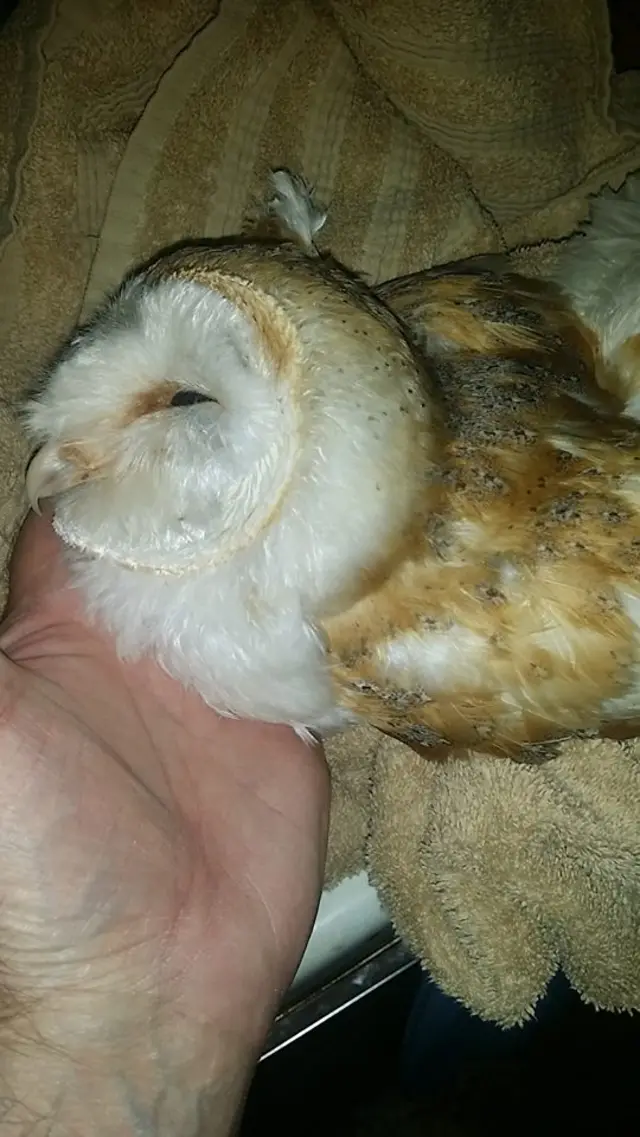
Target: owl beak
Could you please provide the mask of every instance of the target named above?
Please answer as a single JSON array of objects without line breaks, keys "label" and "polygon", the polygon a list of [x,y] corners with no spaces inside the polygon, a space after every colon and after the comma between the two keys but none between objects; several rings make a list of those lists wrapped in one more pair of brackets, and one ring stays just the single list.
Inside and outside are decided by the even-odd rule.
[{"label": "owl beak", "polygon": [[63,493],[86,480],[86,473],[75,463],[61,456],[59,446],[48,442],[34,454],[29,463],[26,474],[26,493],[30,506],[37,514],[41,514],[40,501]]}]

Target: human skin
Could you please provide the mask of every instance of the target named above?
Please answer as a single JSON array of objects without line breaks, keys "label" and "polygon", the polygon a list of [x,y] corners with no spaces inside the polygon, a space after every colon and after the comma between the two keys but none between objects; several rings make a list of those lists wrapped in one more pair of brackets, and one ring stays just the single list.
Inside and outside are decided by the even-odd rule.
[{"label": "human skin", "polygon": [[0,1131],[32,1137],[147,1137],[225,1137],[237,1123],[260,1048],[305,947],[321,889],[326,846],[329,784],[322,751],[308,747],[286,728],[222,719],[150,661],[122,663],[107,635],[84,617],[80,596],[70,587],[62,551],[47,519],[29,515],[14,554],[8,610],[0,634]]}]

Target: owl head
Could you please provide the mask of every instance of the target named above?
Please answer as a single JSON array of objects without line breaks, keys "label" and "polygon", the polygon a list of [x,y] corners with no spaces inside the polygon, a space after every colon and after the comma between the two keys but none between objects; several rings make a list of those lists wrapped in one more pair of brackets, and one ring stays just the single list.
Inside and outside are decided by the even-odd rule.
[{"label": "owl head", "polygon": [[173,574],[209,569],[258,549],[262,563],[319,595],[339,591],[381,556],[410,522],[431,441],[429,406],[420,365],[390,312],[337,267],[275,243],[240,242],[226,246],[195,246],[170,254],[128,278],[87,325],[74,335],[27,406],[27,426],[37,450],[27,472],[27,493],[34,508],[45,497],[54,497],[54,525],[67,544],[130,569]]},{"label": "owl head", "polygon": [[27,471],[27,491],[32,506],[48,495],[56,498],[56,522],[69,543],[132,565],[166,570],[188,566],[197,553],[211,557],[264,523],[287,483],[299,434],[294,398],[290,398],[297,362],[284,325],[279,338],[273,326],[278,317],[270,311],[272,339],[261,335],[255,297],[230,296],[223,280],[217,286],[155,272],[151,277],[141,274],[129,278],[88,325],[73,337],[27,409],[28,428],[39,448]]}]

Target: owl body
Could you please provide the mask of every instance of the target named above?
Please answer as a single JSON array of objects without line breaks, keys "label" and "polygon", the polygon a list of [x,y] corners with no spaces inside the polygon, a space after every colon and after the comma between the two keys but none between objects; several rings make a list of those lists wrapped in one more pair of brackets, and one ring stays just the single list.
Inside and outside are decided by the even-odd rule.
[{"label": "owl body", "polygon": [[637,734],[640,730],[640,433],[615,382],[603,386],[598,340],[557,289],[522,279],[483,261],[413,275],[372,292],[313,246],[320,215],[305,207],[294,186],[286,204],[297,243],[263,240],[185,247],[133,275],[69,346],[28,408],[28,423],[40,449],[28,472],[29,498],[55,497],[55,527],[69,547],[74,577],[91,611],[112,630],[122,655],[149,654],[222,713],[288,723],[302,734],[322,734],[363,720],[433,754],[455,746],[515,757],[551,754],[555,742],[572,734]]},{"label": "owl body", "polygon": [[429,359],[434,399],[441,407],[443,438],[439,500],[432,503],[427,527],[413,533],[413,540],[379,588],[324,624],[341,701],[368,721],[413,744],[427,748],[467,747],[493,754],[527,758],[552,755],[554,742],[573,734],[636,734],[640,725],[640,486],[636,472],[640,458],[640,426],[622,413],[622,405],[598,386],[590,336],[554,288],[481,269],[423,273],[387,285],[382,294],[406,320],[409,333]]}]

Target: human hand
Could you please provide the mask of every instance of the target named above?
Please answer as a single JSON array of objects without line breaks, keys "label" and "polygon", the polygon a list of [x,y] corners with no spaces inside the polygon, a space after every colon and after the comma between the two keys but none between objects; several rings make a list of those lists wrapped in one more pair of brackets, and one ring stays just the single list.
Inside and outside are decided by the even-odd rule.
[{"label": "human hand", "polygon": [[47,520],[29,516],[14,555],[8,612],[0,635],[0,787],[0,981],[4,989],[0,1011],[0,1131],[64,1137],[124,1134],[221,1135],[230,1131],[269,1025],[303,952],[322,885],[329,795],[324,759],[286,729],[221,718],[150,662],[121,663],[108,637],[84,618],[80,597],[71,589],[58,541]]}]

